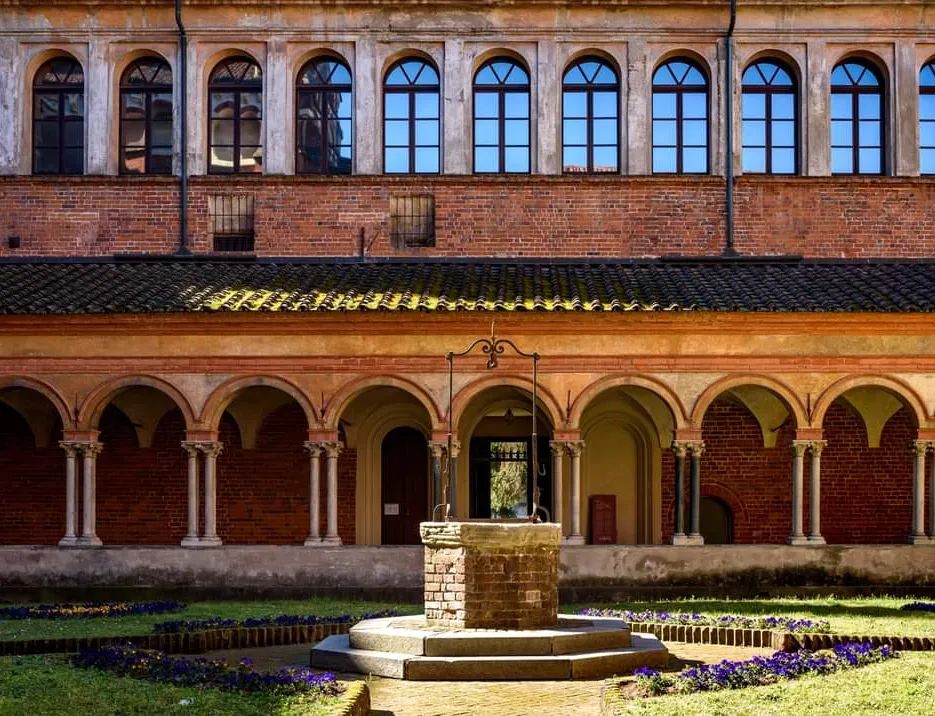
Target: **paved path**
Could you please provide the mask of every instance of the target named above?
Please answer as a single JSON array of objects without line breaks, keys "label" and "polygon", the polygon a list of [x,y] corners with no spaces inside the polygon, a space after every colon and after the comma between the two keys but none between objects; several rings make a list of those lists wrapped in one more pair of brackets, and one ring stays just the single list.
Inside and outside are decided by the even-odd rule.
[{"label": "paved path", "polygon": [[[341,680],[366,680],[370,688],[373,714],[383,716],[458,716],[463,715],[496,716],[597,716],[600,712],[600,694],[603,681],[473,682],[412,682],[349,674],[338,674]],[[755,655],[769,654],[772,650],[668,642],[672,667],[677,669],[687,664],[749,658]],[[310,645],[291,646],[211,652],[208,656],[235,662],[245,656],[251,658],[258,669],[275,669],[286,664],[308,664]]]}]

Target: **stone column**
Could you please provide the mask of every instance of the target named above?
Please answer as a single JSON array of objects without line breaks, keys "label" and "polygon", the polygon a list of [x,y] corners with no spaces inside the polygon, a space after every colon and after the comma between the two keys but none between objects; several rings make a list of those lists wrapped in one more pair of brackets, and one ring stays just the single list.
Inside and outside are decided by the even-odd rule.
[{"label": "stone column", "polygon": [[117,115],[111,109],[111,74],[112,64],[109,60],[108,46],[109,38],[92,36],[88,46],[88,60],[85,77],[85,130],[86,134],[85,157],[85,173],[89,175],[101,175],[112,173],[109,158],[112,153],[111,144],[111,131],[112,123],[117,122]]},{"label": "stone column", "polygon": [[562,108],[561,97],[561,87],[562,71],[557,43],[550,39],[541,39],[537,46],[537,64],[530,81],[535,83],[537,100],[535,129],[532,135],[536,140],[532,147],[532,172],[547,175],[557,175],[562,173],[562,166],[560,129]]},{"label": "stone column", "polygon": [[286,51],[286,40],[281,38],[272,38],[267,44],[266,67],[263,74],[264,89],[263,142],[263,174],[280,175],[291,173],[294,165],[295,147],[294,141],[288,141],[295,131],[289,126],[294,123],[294,112],[290,113],[288,97],[294,90],[294,80],[290,71]]},{"label": "stone column", "polygon": [[[467,140],[468,136],[466,110],[468,103],[465,96],[471,92],[472,79],[467,76],[470,69],[464,58],[464,42],[460,39],[447,39],[444,45],[444,63],[442,79],[442,121],[440,125],[442,133],[441,139],[442,163],[440,169],[442,174],[469,174],[471,163],[470,157],[471,145]],[[445,137],[450,137],[454,141],[445,141]]]},{"label": "stone column", "polygon": [[65,534],[58,544],[63,547],[74,546],[78,543],[77,531],[78,515],[77,490],[77,454],[79,449],[77,445],[71,442],[62,441],[58,443],[66,454],[66,523]]},{"label": "stone column", "polygon": [[675,497],[674,512],[674,528],[672,544],[686,544],[684,513],[685,494],[684,485],[684,464],[688,448],[686,442],[674,441],[672,447],[675,464],[675,476],[674,493]]},{"label": "stone column", "polygon": [[804,466],[804,455],[810,444],[808,441],[792,440],[793,462],[792,489],[792,530],[787,542],[791,545],[798,545],[807,544],[808,540],[804,533],[803,526],[803,496],[804,480],[803,476]]},{"label": "stone column", "polygon": [[431,457],[432,497],[430,506],[432,511],[430,518],[432,521],[440,517],[433,512],[443,501],[442,477],[443,459],[446,447],[445,443],[435,442],[431,442],[429,448]]},{"label": "stone column", "polygon": [[925,533],[924,517],[925,495],[925,459],[928,448],[928,442],[921,440],[913,440],[911,447],[915,457],[913,479],[912,532],[908,540],[910,544],[928,544],[929,540]]},{"label": "stone column", "polygon": [[828,444],[823,439],[810,442],[811,456],[809,502],[810,509],[808,543],[822,545],[826,543],[821,534],[820,527],[820,462],[822,450]]},{"label": "stone column", "polygon": [[338,479],[337,473],[338,459],[342,446],[340,442],[330,442],[321,444],[327,456],[327,532],[323,542],[330,545],[341,545],[342,543],[337,527],[337,501]]},{"label": "stone column", "polygon": [[[456,440],[452,440],[451,454],[449,460],[451,467],[451,480],[448,486],[449,504],[449,514],[453,519],[456,513],[458,481],[457,477],[458,459],[460,455],[461,445],[460,441]],[[448,480],[447,474],[442,479]]]},{"label": "stone column", "polygon": [[[934,456],[930,466],[929,493],[929,540],[935,545],[935,458]],[[929,442],[929,449],[935,451],[935,442]]]},{"label": "stone column", "polygon": [[223,444],[219,442],[206,442],[197,444],[204,456],[205,461],[204,478],[204,533],[198,545],[208,547],[221,546],[222,542],[217,533],[216,518],[216,492],[217,470],[217,458],[223,449]]},{"label": "stone column", "polygon": [[564,442],[558,441],[551,441],[549,443],[552,455],[552,493],[553,497],[552,522],[562,525],[562,532],[564,535],[563,516],[563,461],[566,450]]},{"label": "stone column", "polygon": [[198,513],[199,509],[199,452],[197,442],[184,441],[180,444],[187,454],[187,532],[181,543],[181,547],[195,547],[200,546]]},{"label": "stone column", "polygon": [[893,144],[891,173],[896,176],[918,176],[920,169],[919,134],[919,93],[918,89],[919,77],[916,56],[916,43],[910,39],[899,39],[895,43],[893,90],[886,99],[888,112],[894,117],[892,134]]},{"label": "stone column", "polygon": [[581,489],[581,457],[585,445],[584,441],[579,440],[566,442],[567,449],[571,457],[571,532],[565,540],[567,544],[585,544],[585,539],[581,532],[581,512],[582,508]]},{"label": "stone column", "polygon": [[807,60],[804,76],[806,78],[803,89],[805,101],[802,106],[802,121],[804,126],[803,163],[804,174],[808,176],[826,176],[830,174],[831,163],[830,154],[830,130],[829,117],[830,99],[829,90],[832,58],[829,58],[825,42],[817,39],[809,39],[806,43]]},{"label": "stone column", "polygon": [[704,449],[704,442],[698,441],[690,443],[691,458],[690,481],[690,519],[688,539],[688,544],[704,544],[704,539],[700,532],[700,467],[701,459]]},{"label": "stone column", "polygon": [[320,530],[320,458],[323,451],[320,444],[312,442],[305,442],[304,446],[310,455],[310,499],[309,503],[310,507],[309,534],[304,543],[305,547],[322,546],[322,541]]},{"label": "stone column", "polygon": [[367,36],[360,36],[355,43],[354,68],[353,80],[354,84],[353,99],[354,103],[353,152],[354,173],[362,175],[375,175],[380,173],[383,165],[382,146],[382,99],[379,60],[376,56],[374,40]]},{"label": "stone column", "polygon": [[100,547],[102,543],[96,533],[96,463],[97,455],[102,451],[102,444],[94,442],[77,444],[83,455],[82,527],[81,535],[77,540],[77,544],[84,547]]}]

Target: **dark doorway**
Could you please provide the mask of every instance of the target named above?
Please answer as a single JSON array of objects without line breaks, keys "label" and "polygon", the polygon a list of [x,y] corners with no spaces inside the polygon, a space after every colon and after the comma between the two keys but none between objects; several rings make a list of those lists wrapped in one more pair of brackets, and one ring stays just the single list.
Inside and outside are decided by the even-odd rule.
[{"label": "dark doorway", "polygon": [[[522,518],[528,516],[532,508],[532,469],[531,438],[493,437],[476,437],[471,439],[470,468],[470,517],[475,518]],[[545,475],[539,474],[540,503],[551,515],[552,503],[551,466],[548,438],[540,438],[538,445],[538,459],[540,468],[545,468]]]},{"label": "dark doorway", "polygon": [[733,544],[733,518],[732,511],[726,503],[716,497],[702,497],[700,501],[700,530],[706,544]]},{"label": "dark doorway", "polygon": [[428,456],[426,439],[417,429],[402,427],[390,431],[383,440],[381,454],[382,525],[381,544],[414,545],[421,544],[419,524],[428,519]]}]

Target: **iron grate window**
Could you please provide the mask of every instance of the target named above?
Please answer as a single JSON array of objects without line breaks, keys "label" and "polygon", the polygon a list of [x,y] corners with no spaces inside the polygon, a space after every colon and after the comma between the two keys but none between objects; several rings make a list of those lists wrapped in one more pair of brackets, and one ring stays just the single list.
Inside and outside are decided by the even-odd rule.
[{"label": "iron grate window", "polygon": [[212,230],[215,252],[253,252],[255,244],[254,221],[254,197],[250,195],[218,195],[212,197],[211,210]]},{"label": "iron grate window", "polygon": [[413,196],[397,196],[391,197],[391,240],[396,247],[404,248],[431,247],[435,245],[435,201],[433,195],[417,195]]}]

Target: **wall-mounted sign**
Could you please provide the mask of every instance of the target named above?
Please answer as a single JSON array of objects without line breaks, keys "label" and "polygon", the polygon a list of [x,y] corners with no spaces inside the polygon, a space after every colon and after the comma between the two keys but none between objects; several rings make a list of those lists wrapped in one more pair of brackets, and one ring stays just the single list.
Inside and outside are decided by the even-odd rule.
[{"label": "wall-mounted sign", "polygon": [[383,507],[384,511],[383,512],[384,516],[399,516],[400,512],[400,507],[399,503],[384,503]]}]

